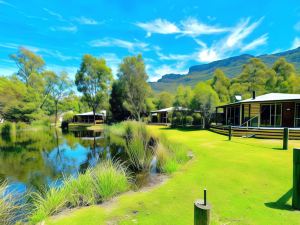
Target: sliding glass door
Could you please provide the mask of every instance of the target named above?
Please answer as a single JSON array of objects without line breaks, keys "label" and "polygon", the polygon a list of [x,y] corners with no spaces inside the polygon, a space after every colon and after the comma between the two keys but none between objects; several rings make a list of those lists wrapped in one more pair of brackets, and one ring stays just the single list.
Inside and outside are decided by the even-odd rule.
[{"label": "sliding glass door", "polygon": [[269,127],[270,126],[275,127],[279,127],[281,126],[282,114],[282,105],[280,104],[262,104],[261,107],[261,117],[260,115],[261,120],[260,125],[263,126]]},{"label": "sliding glass door", "polygon": [[240,125],[240,106],[231,106],[233,107],[228,107],[227,110],[227,125],[231,125],[238,126]]},{"label": "sliding glass door", "polygon": [[281,122],[282,106],[281,104],[262,104],[260,108],[260,125],[263,127],[279,127],[281,126]]}]

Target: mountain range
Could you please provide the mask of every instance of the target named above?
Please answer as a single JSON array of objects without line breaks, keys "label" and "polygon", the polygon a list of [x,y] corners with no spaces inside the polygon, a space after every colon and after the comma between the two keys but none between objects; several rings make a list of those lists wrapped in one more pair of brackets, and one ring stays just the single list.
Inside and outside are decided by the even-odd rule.
[{"label": "mountain range", "polygon": [[295,49],[278,53],[272,54],[268,54],[256,56],[245,54],[224,59],[205,64],[191,66],[189,69],[188,74],[169,74],[163,75],[161,79],[156,82],[149,82],[152,88],[156,92],[167,91],[171,92],[175,92],[177,88],[180,84],[187,86],[195,86],[198,82],[208,80],[212,78],[214,71],[218,68],[222,69],[226,75],[230,78],[235,77],[241,73],[243,65],[247,63],[250,59],[255,57],[260,59],[270,67],[277,59],[281,57],[285,57],[288,62],[293,63],[298,73],[300,73],[300,47]]}]

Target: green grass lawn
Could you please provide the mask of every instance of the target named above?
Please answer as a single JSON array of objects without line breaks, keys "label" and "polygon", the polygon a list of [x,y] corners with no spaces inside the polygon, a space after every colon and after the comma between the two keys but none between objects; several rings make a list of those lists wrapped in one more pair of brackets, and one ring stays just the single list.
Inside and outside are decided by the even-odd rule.
[{"label": "green grass lawn", "polygon": [[251,139],[233,138],[231,142],[227,141],[227,137],[207,131],[182,131],[153,126],[152,129],[158,132],[164,132],[170,139],[186,145],[194,154],[194,158],[183,166],[179,171],[173,174],[171,178],[161,185],[149,190],[126,193],[116,198],[111,202],[104,205],[81,208],[47,220],[45,224],[52,224],[69,225],[76,224],[80,225],[89,224],[117,224],[186,225],[193,224],[193,201],[203,195],[203,188],[207,188],[209,201],[212,205],[212,224],[261,224],[265,225],[276,224],[300,224],[300,212],[291,210],[292,164],[292,147],[300,146],[300,141],[290,141],[290,150],[286,151],[279,150],[283,143],[278,140]]}]

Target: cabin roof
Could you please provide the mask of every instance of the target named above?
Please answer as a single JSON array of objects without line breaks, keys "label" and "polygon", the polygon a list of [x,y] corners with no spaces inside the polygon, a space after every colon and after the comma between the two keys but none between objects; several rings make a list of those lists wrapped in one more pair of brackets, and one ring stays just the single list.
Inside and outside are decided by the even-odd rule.
[{"label": "cabin roof", "polygon": [[[77,116],[93,116],[93,112],[91,111],[92,112],[88,112],[77,114],[75,115]],[[100,116],[104,116],[105,114],[105,113],[101,111],[100,113],[95,113],[95,115]]]},{"label": "cabin roof", "polygon": [[295,94],[277,93],[270,93],[268,94],[267,94],[255,97],[254,99],[252,98],[247,99],[245,100],[239,101],[225,105],[222,106],[233,105],[243,103],[247,103],[264,102],[280,101],[299,100],[300,102],[300,94]]},{"label": "cabin roof", "polygon": [[189,109],[182,107],[168,107],[170,108],[166,108],[157,110],[151,111],[151,113],[166,112],[171,112],[175,110],[186,111]]}]

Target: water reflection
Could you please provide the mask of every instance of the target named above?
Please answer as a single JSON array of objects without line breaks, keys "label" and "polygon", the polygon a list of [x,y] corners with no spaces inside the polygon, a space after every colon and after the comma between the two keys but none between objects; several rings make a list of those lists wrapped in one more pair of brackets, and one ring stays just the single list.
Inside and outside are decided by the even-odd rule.
[{"label": "water reflection", "polygon": [[111,157],[110,148],[106,144],[101,132],[83,131],[71,131],[67,133],[63,133],[59,130],[47,128],[40,130],[29,130],[17,132],[9,137],[0,137],[0,180],[8,179],[11,188],[16,189],[22,192],[29,188],[39,190],[45,186],[52,185],[59,185],[59,182],[64,175],[75,175],[79,172],[84,172],[88,167],[93,166],[103,158]]}]

